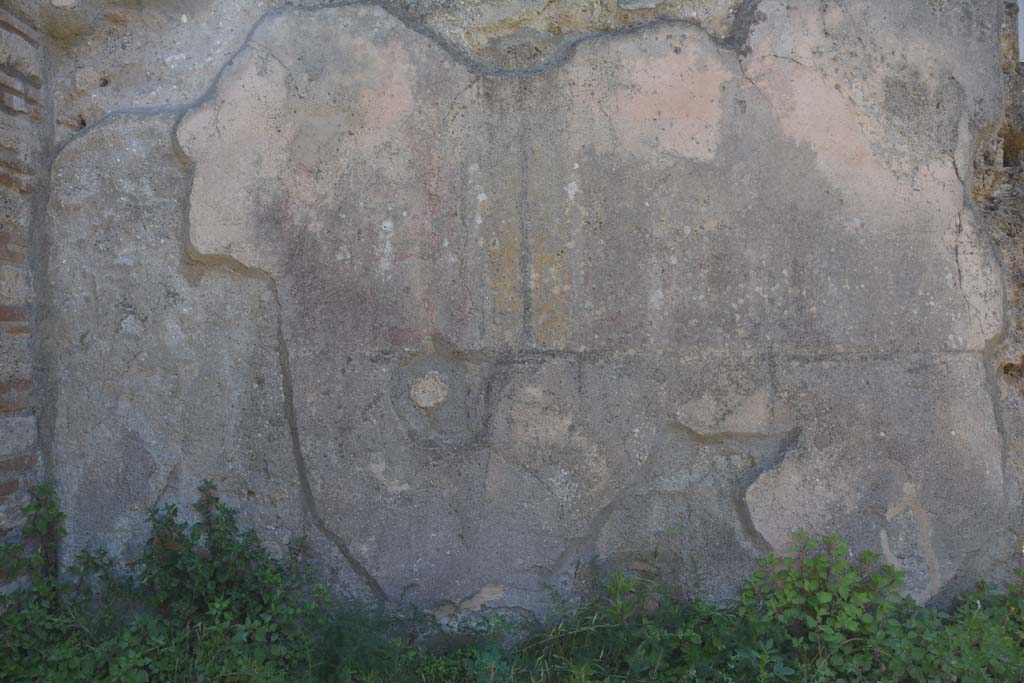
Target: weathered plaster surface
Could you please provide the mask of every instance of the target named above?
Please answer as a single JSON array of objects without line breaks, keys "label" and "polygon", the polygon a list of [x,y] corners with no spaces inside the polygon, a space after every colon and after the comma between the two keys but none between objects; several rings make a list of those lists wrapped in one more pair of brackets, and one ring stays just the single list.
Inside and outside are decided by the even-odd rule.
[{"label": "weathered plaster surface", "polygon": [[[252,523],[277,535],[308,532],[325,577],[340,589],[434,610],[443,618],[485,608],[543,610],[553,589],[567,593],[585,580],[591,561],[619,563],[652,558],[666,577],[719,598],[729,596],[763,553],[785,548],[792,531],[841,532],[907,571],[911,594],[924,600],[986,571],[1011,546],[1002,418],[993,399],[991,348],[1003,331],[1003,280],[966,183],[978,131],[997,117],[1002,100],[997,46],[1001,3],[952,3],[939,13],[928,3],[780,3],[742,3],[734,19],[720,3],[689,3],[704,15],[596,35],[604,14],[565,9],[563,38],[549,31],[536,60],[521,57],[541,19],[524,11],[502,24],[488,2],[422,20],[371,4],[283,8],[264,15],[202,97],[193,85],[180,109],[118,113],[76,135],[54,162],[50,204],[51,350],[57,377],[53,447],[61,488],[73,503],[70,547],[138,540],[143,508],[158,499],[183,499],[205,475],[222,481]],[[124,493],[115,505],[98,493],[102,484]],[[479,40],[485,16],[501,41]],[[180,83],[201,83],[215,74],[198,69]]]},{"label": "weathered plaster surface", "polygon": [[[297,477],[281,405],[284,399],[276,349],[276,302],[262,281],[191,264],[184,247],[186,213],[183,202],[189,187],[188,163],[172,145],[173,115],[140,118],[118,117],[65,147],[53,169],[49,208],[51,309],[58,311],[44,331],[58,388],[52,400],[58,481],[67,516],[66,555],[95,545],[132,550],[145,539],[147,506],[189,499],[204,478],[221,481],[277,548],[299,531],[303,515]],[[117,172],[95,173],[96,164],[109,164]]]}]

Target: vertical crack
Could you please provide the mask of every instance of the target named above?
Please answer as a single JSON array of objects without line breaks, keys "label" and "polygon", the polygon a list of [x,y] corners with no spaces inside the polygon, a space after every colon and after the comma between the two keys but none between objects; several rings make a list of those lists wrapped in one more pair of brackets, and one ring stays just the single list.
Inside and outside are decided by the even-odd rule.
[{"label": "vertical crack", "polygon": [[[313,494],[301,442],[295,405],[290,360],[284,329],[284,310],[277,283],[271,274],[265,270],[247,265],[230,256],[202,254],[192,244],[190,234],[191,206],[191,190],[187,195],[182,207],[183,212],[181,240],[183,263],[193,267],[222,268],[236,275],[261,281],[267,285],[273,298],[276,311],[276,340],[283,399],[283,405],[303,506],[315,528],[334,545],[353,571],[357,575],[377,601],[386,602],[388,598],[380,584],[363,564],[352,553],[346,540],[327,525],[320,512]],[[188,110],[180,113],[173,127],[172,142],[176,153],[188,167],[188,187],[193,187],[195,167],[191,159],[180,145],[177,131]]]},{"label": "vertical crack", "polygon": [[[363,564],[352,553],[346,540],[326,524],[320,512],[313,494],[300,438],[288,348],[284,330],[283,308],[277,284],[271,275],[263,270],[245,265],[231,257],[204,255],[195,250],[188,237],[188,222],[186,218],[185,227],[184,246],[186,263],[194,267],[223,267],[234,274],[262,281],[269,287],[276,307],[276,339],[283,398],[283,406],[304,509],[308,514],[315,528],[319,531],[334,545],[350,567],[378,602],[387,602],[388,598],[380,584]],[[186,201],[186,217],[188,210]]]},{"label": "vertical crack", "polygon": [[368,570],[351,552],[348,542],[326,524],[319,511],[310,483],[302,448],[295,405],[289,355],[284,330],[283,309],[276,282],[266,273],[277,308],[277,343],[286,418],[304,506],[308,512],[315,527],[334,544],[351,568],[360,578],[376,599],[382,602],[387,602],[387,595],[379,583]]},{"label": "vertical crack", "polygon": [[[518,140],[521,150],[519,176],[520,185],[519,190],[520,252],[520,272],[522,296],[522,345],[526,348],[532,348],[534,344],[532,326],[532,291],[531,287],[532,271],[532,252],[529,240],[528,179],[530,152],[526,121],[520,118]],[[519,87],[525,89],[525,84],[520,82]]]}]

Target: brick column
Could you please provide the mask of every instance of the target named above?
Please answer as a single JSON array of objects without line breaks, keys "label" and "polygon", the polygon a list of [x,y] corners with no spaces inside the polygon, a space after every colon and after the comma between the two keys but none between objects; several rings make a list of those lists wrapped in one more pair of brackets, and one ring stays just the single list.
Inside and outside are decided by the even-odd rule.
[{"label": "brick column", "polygon": [[28,486],[40,475],[36,417],[32,388],[33,353],[32,344],[34,297],[29,258],[36,174],[42,164],[44,128],[45,124],[43,87],[44,69],[43,38],[29,17],[0,6],[0,539],[17,532]]}]

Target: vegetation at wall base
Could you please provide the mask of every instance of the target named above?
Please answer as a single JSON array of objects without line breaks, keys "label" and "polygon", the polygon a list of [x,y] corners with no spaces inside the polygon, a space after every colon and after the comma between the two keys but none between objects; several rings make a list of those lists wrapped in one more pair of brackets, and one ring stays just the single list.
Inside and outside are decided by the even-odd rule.
[{"label": "vegetation at wall base", "polygon": [[764,559],[732,606],[672,598],[670,589],[647,577],[614,572],[587,603],[513,647],[501,647],[508,635],[501,623],[448,651],[430,652],[415,646],[396,624],[338,603],[313,585],[297,543],[280,559],[267,552],[254,532],[241,532],[234,512],[220,501],[212,484],[200,487],[195,523],[186,522],[173,506],[151,513],[152,533],[137,567],[117,567],[101,554],[82,554],[72,568],[58,573],[57,550],[64,524],[52,486],[36,487],[24,512],[28,520],[23,543],[0,548],[3,575],[23,577],[21,586],[0,599],[0,681],[94,682],[221,681],[406,683],[571,683],[708,681],[713,682],[943,682],[1024,682],[1024,579],[998,594],[983,586],[960,597],[950,612],[921,608],[900,594],[902,575],[868,552],[854,558],[838,536],[815,540],[799,534],[789,555]]}]

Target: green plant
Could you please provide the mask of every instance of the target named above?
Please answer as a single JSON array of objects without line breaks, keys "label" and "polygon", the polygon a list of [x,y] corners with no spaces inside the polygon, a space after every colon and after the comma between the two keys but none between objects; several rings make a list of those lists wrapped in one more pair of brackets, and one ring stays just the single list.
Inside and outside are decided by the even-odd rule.
[{"label": "green plant", "polygon": [[814,680],[858,680],[881,667],[886,654],[885,637],[893,624],[900,625],[912,612],[912,603],[899,594],[903,576],[888,565],[878,565],[878,556],[867,551],[852,559],[849,546],[836,536],[827,536],[818,541],[798,533],[788,556],[767,558],[751,578],[739,599],[739,617],[751,625],[755,641],[777,647],[785,659],[797,662],[800,670],[809,672]]},{"label": "green plant", "polygon": [[59,578],[56,545],[64,531],[53,488],[44,485],[33,489],[31,502],[26,508],[25,543],[3,548],[4,565],[16,573],[27,573],[28,586],[1,599],[3,642],[0,646],[0,678],[8,680],[82,681],[217,680],[287,680],[308,652],[306,623],[316,606],[303,591],[304,584],[293,553],[283,560],[270,557],[253,533],[239,533],[234,512],[220,502],[211,485],[203,485],[196,508],[199,520],[194,526],[180,521],[175,507],[152,513],[153,532],[141,561],[138,576],[118,576],[105,555],[85,553]]},{"label": "green plant", "polygon": [[0,564],[4,575],[28,581],[28,588],[0,598],[0,626],[4,634],[0,642],[0,678],[6,678],[8,663],[23,662],[29,666],[39,666],[44,660],[47,646],[61,637],[69,625],[61,609],[63,596],[57,578],[57,556],[58,544],[63,532],[63,516],[56,501],[56,490],[48,484],[31,488],[29,504],[21,510],[26,517],[22,541],[17,544],[5,544],[0,550]]},{"label": "green plant", "polygon": [[961,597],[951,612],[920,608],[900,594],[902,575],[867,552],[855,557],[837,536],[814,540],[798,534],[788,555],[764,559],[733,605],[715,605],[674,596],[671,588],[645,575],[611,572],[592,598],[524,641],[515,641],[513,625],[495,619],[487,630],[435,654],[414,646],[408,635],[424,627],[336,602],[314,585],[301,560],[301,543],[293,543],[282,558],[270,555],[254,533],[240,530],[235,512],[221,502],[211,484],[201,486],[193,522],[185,521],[173,505],[151,513],[152,534],[137,565],[119,566],[101,553],[85,553],[59,573],[56,556],[64,522],[52,486],[36,487],[24,511],[27,521],[22,543],[0,547],[0,564],[9,576],[22,575],[24,586],[0,598],[0,681],[144,683],[159,681],[222,681],[376,683],[675,683],[689,681],[732,683],[878,681],[893,683],[1024,681],[1024,578],[1002,593],[983,585]]}]

